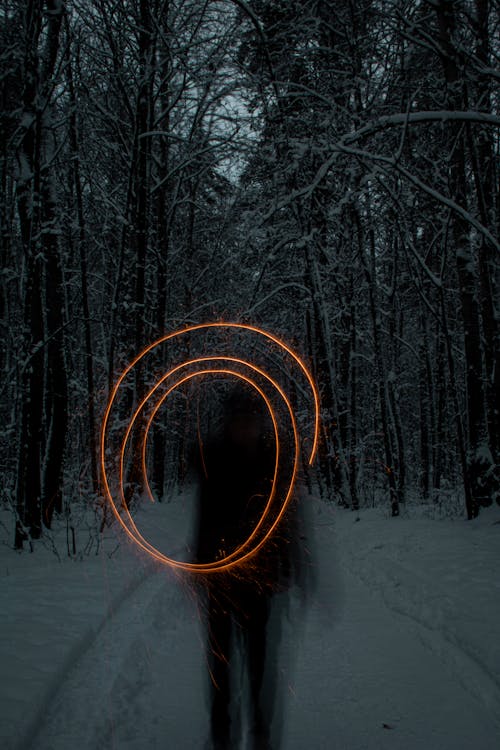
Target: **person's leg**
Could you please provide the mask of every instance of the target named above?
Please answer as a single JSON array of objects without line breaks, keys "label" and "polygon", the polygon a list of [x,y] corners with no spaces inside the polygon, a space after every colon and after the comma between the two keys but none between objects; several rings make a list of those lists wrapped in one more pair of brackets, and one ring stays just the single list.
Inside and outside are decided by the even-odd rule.
[{"label": "person's leg", "polygon": [[264,677],[266,668],[267,644],[267,628],[270,604],[268,596],[259,596],[252,603],[252,608],[248,610],[248,619],[246,631],[248,670],[251,703],[249,715],[252,743],[255,750],[266,750],[271,747],[270,742],[270,735],[272,716],[272,696],[267,696],[268,700],[264,702]]},{"label": "person's leg", "polygon": [[207,656],[210,675],[211,707],[211,735],[214,749],[225,750],[230,748],[230,673],[231,639],[231,615],[217,600],[214,596],[210,596],[208,602],[208,623]]}]

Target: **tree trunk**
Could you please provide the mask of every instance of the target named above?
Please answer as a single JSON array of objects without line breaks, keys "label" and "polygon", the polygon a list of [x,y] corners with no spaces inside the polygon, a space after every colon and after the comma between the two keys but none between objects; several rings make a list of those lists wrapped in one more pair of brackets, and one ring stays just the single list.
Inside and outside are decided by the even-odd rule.
[{"label": "tree trunk", "polygon": [[[70,103],[69,132],[70,145],[72,154],[72,163],[71,175],[75,193],[78,228],[78,244],[80,268],[82,308],[85,346],[84,355],[87,386],[87,405],[91,476],[93,493],[97,496],[99,491],[99,486],[97,462],[97,446],[94,395],[94,363],[89,302],[86,245],[86,235],[80,167],[80,163],[76,111],[77,107],[72,70],[72,54],[74,46],[68,43],[67,48],[66,70]],[[67,26],[69,37],[69,24]]]},{"label": "tree trunk", "polygon": [[18,518],[14,542],[16,549],[21,549],[28,534],[35,539],[41,535],[41,455],[43,412],[44,354],[43,350],[44,332],[42,297],[43,259],[40,246],[41,156],[42,103],[38,95],[40,90],[38,45],[40,36],[42,3],[38,0],[33,0],[26,5],[25,22],[26,35],[25,40],[23,80],[23,130],[18,153],[19,173],[16,187],[18,212],[25,259],[26,276],[24,289],[23,340],[22,350],[24,358],[21,367],[20,387],[21,401],[16,497]]},{"label": "tree trunk", "polygon": [[[488,450],[488,439],[485,410],[485,397],[483,373],[483,352],[477,289],[474,270],[475,266],[469,225],[461,215],[455,214],[451,220],[459,289],[459,298],[463,324],[466,373],[467,433],[468,440],[467,463],[468,482],[471,495],[467,514],[469,518],[477,517],[482,499],[482,488],[485,483],[485,457]],[[442,61],[446,85],[447,108],[452,110],[464,107],[464,84],[460,69],[460,54],[454,45],[455,22],[454,3],[450,0],[441,0],[436,8],[442,52]],[[451,195],[457,204],[467,209],[466,147],[465,130],[462,124],[449,123],[450,135],[449,187]]]}]

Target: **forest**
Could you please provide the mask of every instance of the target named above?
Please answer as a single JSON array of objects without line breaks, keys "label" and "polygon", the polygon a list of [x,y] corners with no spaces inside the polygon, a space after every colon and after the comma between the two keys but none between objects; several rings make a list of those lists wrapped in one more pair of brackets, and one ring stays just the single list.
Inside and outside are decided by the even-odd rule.
[{"label": "forest", "polygon": [[[320,445],[314,480],[326,500],[354,509],[378,505],[397,517],[408,503],[436,507],[444,515],[476,518],[484,507],[500,503],[499,308],[500,270],[500,6],[489,0],[5,0],[0,11],[1,22],[1,383],[0,504],[13,522],[7,531],[12,547],[29,550],[59,519],[73,530],[73,554],[78,524],[92,512],[98,532],[108,523],[99,464],[100,428],[112,387],[127,364],[150,343],[172,331],[216,320],[255,325],[294,347],[312,371],[320,393]],[[148,461],[160,501],[183,481],[188,454],[189,398],[178,398],[166,423],[153,431]],[[129,408],[161,362],[139,371],[122,408]]]}]

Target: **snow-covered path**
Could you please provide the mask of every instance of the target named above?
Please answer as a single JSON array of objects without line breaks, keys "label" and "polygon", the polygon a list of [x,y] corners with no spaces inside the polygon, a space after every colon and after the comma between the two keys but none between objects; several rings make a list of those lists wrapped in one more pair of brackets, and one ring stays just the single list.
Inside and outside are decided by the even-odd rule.
[{"label": "snow-covered path", "polygon": [[[279,671],[284,704],[283,750],[375,750],[386,748],[401,750],[497,750],[500,745],[500,710],[490,703],[499,683],[469,655],[462,653],[453,661],[444,657],[449,649],[430,636],[425,624],[385,603],[379,586],[367,586],[365,569],[350,573],[353,563],[350,532],[353,514],[337,519],[335,535],[332,514],[324,513],[316,518],[317,584],[305,611],[299,600],[291,599],[290,620],[284,620]],[[195,601],[189,589],[165,571],[146,565],[133,583],[132,568],[123,567],[120,583],[124,591],[75,655],[72,663],[61,670],[58,688],[39,714],[39,727],[27,734],[18,733],[19,741],[7,737],[7,748],[30,750],[202,750],[207,736],[202,637]],[[493,611],[491,633],[496,628]]]},{"label": "snow-covered path", "polygon": [[161,570],[153,569],[142,584],[120,605],[62,684],[49,716],[33,740],[31,747],[40,750],[68,749],[93,750],[108,748],[197,748],[204,729],[204,716],[200,705],[202,653],[193,603],[187,592]]},{"label": "snow-covered path", "polygon": [[485,750],[499,750],[500,730],[487,711],[474,700],[423,643],[417,626],[411,627],[404,618],[388,610],[368,588],[349,574],[344,574],[345,596],[339,617],[331,629],[319,618],[311,617],[308,624],[305,641],[299,653],[295,688],[296,696],[290,708],[289,719],[283,748],[297,750],[308,747],[320,750],[378,750],[384,748],[403,750],[471,750],[476,747]]}]

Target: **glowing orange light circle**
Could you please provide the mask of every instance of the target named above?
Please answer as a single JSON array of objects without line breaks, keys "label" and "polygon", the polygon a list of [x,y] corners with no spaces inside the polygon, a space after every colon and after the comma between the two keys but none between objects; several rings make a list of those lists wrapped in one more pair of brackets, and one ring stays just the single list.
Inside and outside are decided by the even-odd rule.
[{"label": "glowing orange light circle", "polygon": [[[254,554],[262,546],[272,533],[285,511],[291,497],[298,469],[299,449],[299,440],[296,422],[291,405],[280,386],[261,369],[236,358],[226,357],[215,357],[206,359],[234,361],[246,365],[265,377],[278,391],[285,402],[291,419],[295,444],[293,473],[280,509],[271,526],[259,542],[253,545],[258,533],[271,511],[276,492],[276,482],[278,471],[279,439],[277,419],[269,401],[264,393],[252,379],[243,376],[240,372],[223,368],[212,368],[192,373],[176,383],[164,394],[154,409],[148,420],[142,439],[142,455],[143,475],[145,479],[148,493],[152,500],[152,494],[148,483],[145,462],[146,446],[149,430],[156,413],[173,389],[187,380],[200,375],[221,373],[235,376],[244,380],[256,389],[265,402],[272,420],[275,434],[276,456],[274,473],[270,495],[258,523],[248,538],[235,550],[230,554],[211,564],[203,564],[205,571],[227,568],[230,562],[234,565]],[[125,452],[127,438],[122,442],[121,457],[121,463]],[[205,357],[182,364],[187,365],[195,361],[202,361]],[[243,550],[250,548],[247,554],[243,555]],[[200,569],[201,565],[196,565],[196,569]]]},{"label": "glowing orange light circle", "polygon": [[[315,411],[315,424],[313,444],[309,460],[312,464],[317,447],[319,427],[319,396],[312,377],[302,361],[289,347],[272,334],[250,325],[231,323],[207,323],[188,327],[164,336],[144,349],[125,369],[113,389],[104,415],[101,433],[101,469],[106,495],[115,516],[129,537],[142,549],[162,563],[181,569],[206,573],[228,569],[249,559],[265,544],[281,519],[291,498],[298,470],[300,447],[296,422],[292,407],[285,393],[278,383],[259,367],[239,358],[227,356],[198,357],[178,365],[163,375],[142,400],[129,423],[121,445],[119,465],[119,492],[122,509],[125,513],[126,521],[115,504],[109,483],[106,467],[106,439],[110,415],[120,387],[127,375],[138,362],[157,346],[180,335],[205,328],[234,328],[252,331],[261,335],[276,343],[292,357],[304,373],[312,389]],[[276,445],[276,462],[271,492],[265,508],[258,523],[249,536],[238,548],[228,555],[212,563],[202,564],[181,562],[162,554],[140,534],[125,501],[123,486],[123,468],[126,446],[137,417],[159,387],[176,373],[193,364],[214,361],[234,362],[248,368],[266,379],[280,395],[287,407],[292,423],[295,447],[292,473],[284,499],[272,523],[259,541],[258,533],[271,510],[275,495],[279,455],[279,435],[277,419],[271,404],[263,390],[250,378],[237,371],[222,367],[199,370],[180,377],[166,391],[155,406],[142,436],[142,462],[143,474],[148,493],[152,497],[147,477],[145,457],[148,435],[153,420],[158,410],[171,392],[184,383],[200,375],[222,373],[232,375],[245,381],[256,389],[265,402],[273,422]]]}]

